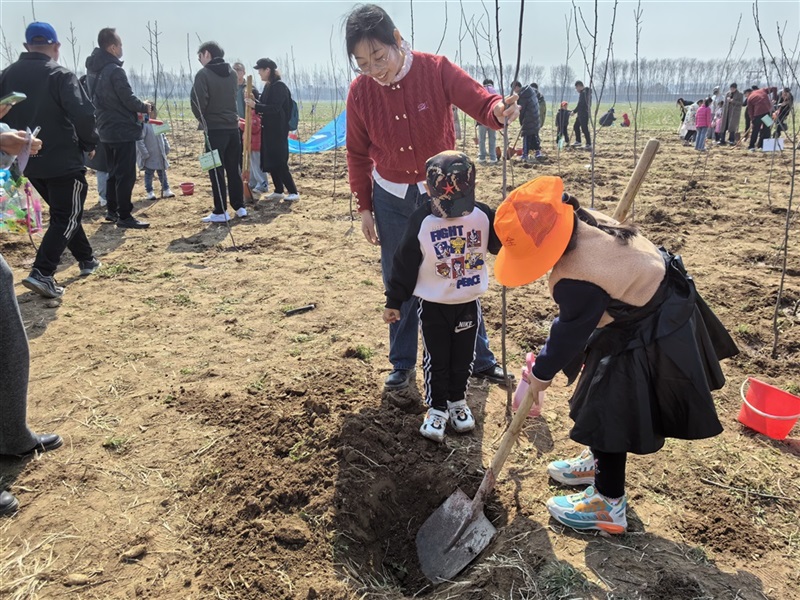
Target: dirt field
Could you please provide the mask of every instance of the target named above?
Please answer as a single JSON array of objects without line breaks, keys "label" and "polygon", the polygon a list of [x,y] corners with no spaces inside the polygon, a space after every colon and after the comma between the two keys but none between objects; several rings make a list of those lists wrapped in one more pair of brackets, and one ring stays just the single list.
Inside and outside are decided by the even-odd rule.
[{"label": "dirt field", "polygon": [[[670,440],[661,453],[629,460],[629,534],[614,538],[577,534],[550,521],[543,501],[564,490],[546,478],[546,462],[581,451],[569,438],[568,389],[560,375],[548,395],[543,417],[529,422],[486,510],[500,532],[489,548],[456,580],[433,591],[419,570],[414,543],[417,528],[457,486],[473,495],[506,424],[506,393],[497,387],[474,382],[469,399],[480,425],[472,435],[448,437],[442,446],[423,439],[417,432],[422,410],[418,395],[381,398],[382,381],[389,369],[379,256],[351,222],[343,152],[334,170],[332,153],[292,160],[302,200],[295,204],[258,202],[247,217],[227,227],[199,223],[211,208],[210,185],[185,147],[169,174],[175,190],[181,181],[196,182],[194,196],[136,204],[138,216],[152,222],[149,231],[118,230],[104,222],[92,190],[84,225],[104,268],[85,280],[67,253],[57,279],[68,288],[60,304],[44,300],[17,286],[31,346],[30,424],[38,431],[58,431],[66,446],[25,464],[3,461],[0,473],[22,504],[17,516],[0,520],[0,595],[10,598],[126,598],[241,599],[460,598],[791,599],[800,587],[800,428],[783,443],[750,432],[737,423],[740,383],[750,374],[797,393],[800,382],[800,255],[796,216],[793,222],[777,359],[771,358],[771,323],[780,273],[780,253],[789,187],[789,156],[777,159],[767,200],[769,157],[713,146],[708,158],[680,145],[676,135],[661,132],[662,149],[640,193],[635,219],[651,239],[681,253],[706,299],[734,335],[742,353],[723,365],[729,384],[715,396],[725,432],[715,439],[692,443]],[[540,349],[556,311],[543,282],[508,291],[509,369],[518,375],[525,351]],[[633,169],[631,130],[604,130],[597,147],[596,207],[612,211]],[[589,156],[582,150],[556,154],[548,143],[550,158],[538,166],[515,166],[515,184],[539,174],[562,174],[568,190],[588,204],[590,196]],[[0,249],[21,281],[34,259],[30,243],[20,236],[0,238]],[[500,356],[501,290],[495,281],[483,303],[493,349]],[[500,168],[479,167],[479,197],[496,207],[502,197]],[[314,303],[316,309],[287,318],[282,311]]]}]

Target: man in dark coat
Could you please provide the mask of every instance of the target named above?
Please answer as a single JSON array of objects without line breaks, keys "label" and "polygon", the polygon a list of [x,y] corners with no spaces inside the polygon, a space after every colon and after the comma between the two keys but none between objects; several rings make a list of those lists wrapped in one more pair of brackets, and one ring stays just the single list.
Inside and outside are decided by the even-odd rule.
[{"label": "man in dark coat", "polygon": [[575,81],[575,88],[579,95],[578,105],[573,111],[577,116],[573,129],[576,140],[572,145],[577,147],[581,145],[581,131],[586,139],[585,146],[587,150],[591,149],[592,145],[589,129],[589,124],[591,101],[591,88],[587,87],[580,81]]},{"label": "man in dark coat", "polygon": [[230,202],[237,217],[246,217],[247,213],[244,203],[244,194],[239,162],[242,152],[236,101],[238,88],[238,77],[229,64],[224,61],[224,50],[215,42],[208,42],[201,45],[198,51],[198,58],[203,67],[196,75],[190,98],[192,112],[206,132],[207,137],[206,152],[218,151],[222,165],[209,171],[213,191],[214,211],[202,219],[202,222],[223,223],[229,219],[227,211],[227,196],[230,195]]},{"label": "man in dark coat", "polygon": [[522,85],[518,80],[512,83],[512,89],[518,96],[518,103],[520,107],[520,115],[521,135],[523,139],[523,149],[522,160],[529,161],[529,150],[533,149],[537,158],[541,156],[540,144],[538,135],[538,131],[540,126],[539,113],[539,106],[535,91],[531,86],[522,87]]},{"label": "man in dark coat", "polygon": [[79,263],[82,275],[89,275],[100,266],[81,224],[87,188],[82,151],[94,151],[96,142],[94,108],[74,73],[58,65],[60,47],[55,30],[47,23],[33,22],[26,29],[26,50],[19,59],[0,74],[0,97],[12,92],[26,93],[27,99],[14,106],[3,120],[12,128],[23,131],[41,126],[42,151],[28,161],[24,173],[49,207],[50,222],[37,253],[30,275],[22,282],[25,287],[46,298],[61,297],[64,288],[55,283],[54,275],[64,250],[68,248]]},{"label": "man in dark coat", "polygon": [[132,194],[136,179],[136,141],[142,137],[144,117],[152,113],[151,105],[142,101],[134,94],[122,65],[122,41],[114,28],[103,28],[98,35],[98,46],[86,60],[88,90],[96,109],[98,135],[105,148],[109,171],[107,183],[107,221],[116,222],[117,227],[141,229],[149,227],[149,223],[139,220],[132,216]]}]

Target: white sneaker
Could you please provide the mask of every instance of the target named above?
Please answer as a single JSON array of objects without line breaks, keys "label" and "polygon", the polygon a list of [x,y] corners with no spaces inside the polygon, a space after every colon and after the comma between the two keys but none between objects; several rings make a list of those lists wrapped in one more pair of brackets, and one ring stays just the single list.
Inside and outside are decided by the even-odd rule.
[{"label": "white sneaker", "polygon": [[295,194],[289,194],[285,196],[284,201],[290,202],[295,201],[299,201],[300,197],[298,193],[293,193]]},{"label": "white sneaker", "polygon": [[154,192],[152,191],[148,192],[147,193],[145,199],[146,200],[156,200],[157,198]]},{"label": "white sneaker", "polygon": [[247,216],[248,215],[247,211],[245,207],[240,207],[242,208],[237,209],[235,214],[237,215],[235,216],[242,218]]},{"label": "white sneaker", "polygon": [[423,423],[420,428],[420,433],[425,437],[437,442],[442,442],[445,435],[445,429],[448,418],[448,413],[431,408],[427,412]]},{"label": "white sneaker", "polygon": [[103,198],[99,198],[99,200],[98,202],[100,207],[106,207],[107,205],[107,200]]},{"label": "white sneaker", "polygon": [[162,190],[162,195],[161,193],[162,198],[171,198],[175,197],[175,194],[171,191],[172,190],[168,188],[164,190]]},{"label": "white sneaker", "polygon": [[458,433],[465,433],[473,430],[475,426],[475,420],[465,400],[454,402],[448,402],[449,423],[454,430]]},{"label": "white sneaker", "polygon": [[595,460],[590,449],[586,448],[579,456],[571,459],[554,461],[548,464],[547,469],[549,476],[557,482],[567,485],[593,485],[595,477]]},{"label": "white sneaker", "polygon": [[280,200],[284,199],[284,194],[282,193],[273,192],[265,197],[264,199],[267,200]]},{"label": "white sneaker", "polygon": [[223,223],[231,219],[227,213],[217,214],[213,212],[207,216],[202,218],[200,222],[213,223]]}]

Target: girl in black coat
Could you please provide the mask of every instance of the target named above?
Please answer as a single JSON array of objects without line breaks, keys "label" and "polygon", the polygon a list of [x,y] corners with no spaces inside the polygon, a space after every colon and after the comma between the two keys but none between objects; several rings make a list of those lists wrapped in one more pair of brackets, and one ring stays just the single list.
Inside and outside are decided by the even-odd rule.
[{"label": "girl in black coat", "polygon": [[[266,85],[257,102],[249,98],[246,103],[262,117],[261,140],[261,170],[270,173],[275,190],[266,199],[283,199],[287,201],[299,201],[299,195],[288,166],[289,151],[288,146],[289,122],[292,110],[292,100],[290,90],[282,81],[275,62],[267,58],[257,60],[255,68]],[[284,187],[289,194],[284,197]]]}]

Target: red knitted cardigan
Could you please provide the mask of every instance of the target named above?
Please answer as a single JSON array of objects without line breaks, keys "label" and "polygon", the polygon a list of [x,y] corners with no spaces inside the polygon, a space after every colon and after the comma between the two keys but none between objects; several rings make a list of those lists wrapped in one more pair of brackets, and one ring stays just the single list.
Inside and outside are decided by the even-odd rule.
[{"label": "red knitted cardigan", "polygon": [[456,106],[485,126],[499,130],[502,126],[493,113],[493,108],[502,96],[491,94],[459,67],[450,62],[446,57],[413,51],[413,61],[410,71],[398,82],[384,87],[368,76],[359,76],[351,84],[347,101],[347,121],[346,144],[350,187],[356,198],[359,211],[372,210],[373,164],[382,177],[392,182],[413,184],[423,180],[426,159],[442,151],[454,149],[455,135],[451,105]]}]

